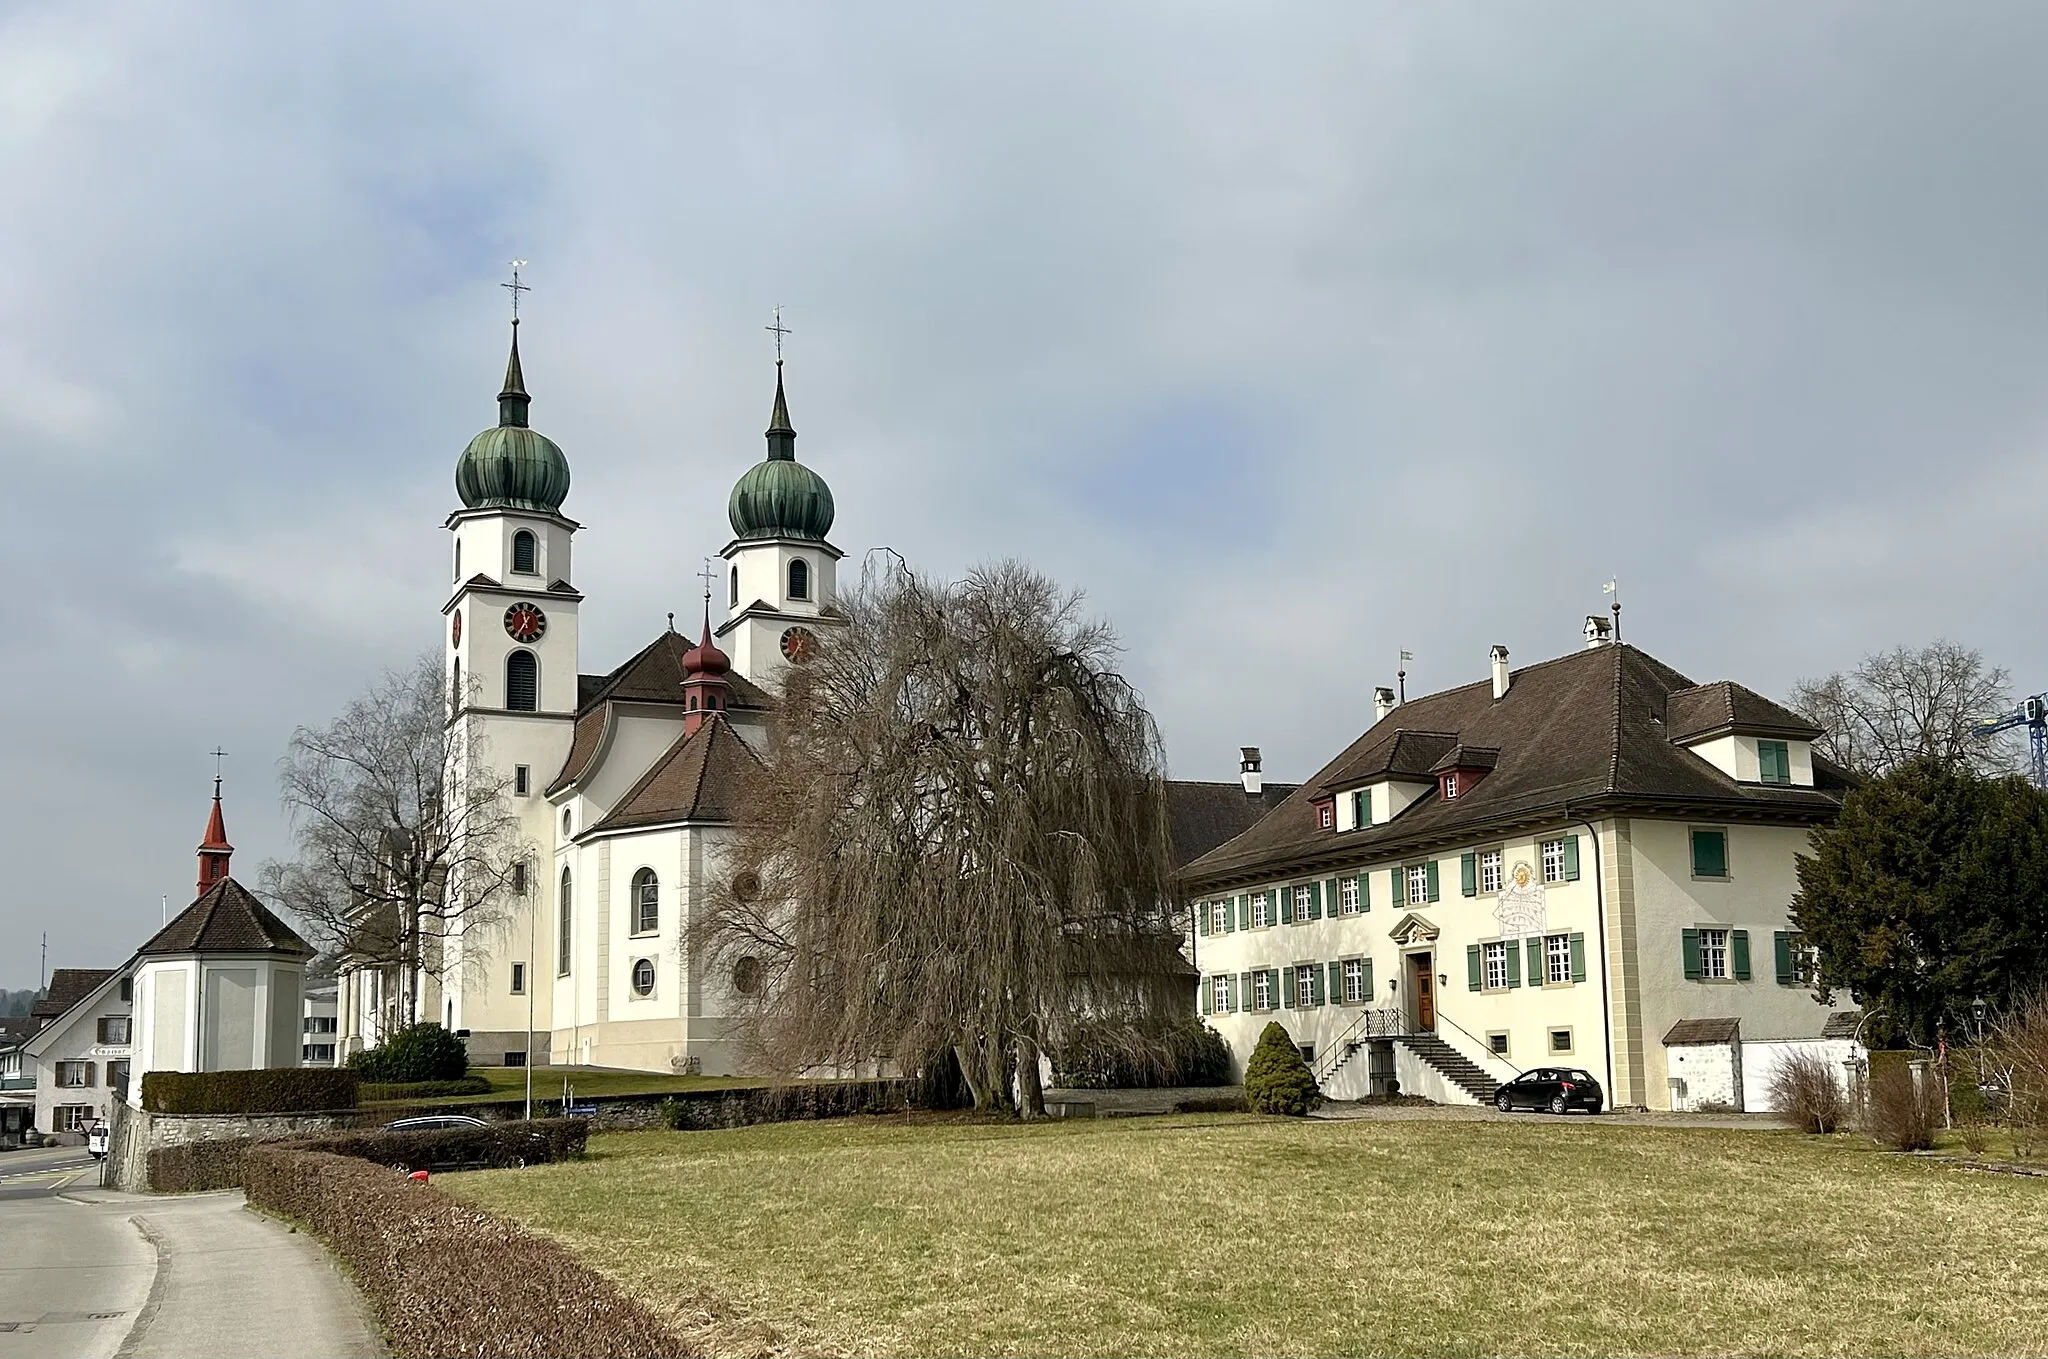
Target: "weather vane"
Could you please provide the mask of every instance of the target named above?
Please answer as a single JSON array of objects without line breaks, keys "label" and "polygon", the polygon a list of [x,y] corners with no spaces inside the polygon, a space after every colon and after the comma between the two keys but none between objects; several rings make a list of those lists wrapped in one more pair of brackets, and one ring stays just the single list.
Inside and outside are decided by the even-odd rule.
[{"label": "weather vane", "polygon": [[520,295],[531,288],[521,282],[519,270],[529,262],[520,258],[510,261],[512,273],[510,281],[499,285],[510,290],[512,298],[512,319],[514,325],[518,324],[519,316]]},{"label": "weather vane", "polygon": [[778,304],[773,307],[773,321],[771,326],[764,328],[776,335],[776,350],[778,367],[782,362],[783,337],[794,332],[782,324],[782,307]]}]

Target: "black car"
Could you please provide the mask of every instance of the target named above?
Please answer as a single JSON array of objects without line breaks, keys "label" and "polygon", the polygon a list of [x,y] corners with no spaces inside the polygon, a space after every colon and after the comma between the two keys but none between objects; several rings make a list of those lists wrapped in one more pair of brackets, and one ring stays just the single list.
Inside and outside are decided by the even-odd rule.
[{"label": "black car", "polygon": [[1530,1070],[1498,1088],[1494,1098],[1495,1107],[1504,1113],[1517,1109],[1542,1109],[1560,1115],[1579,1109],[1594,1114],[1600,1113],[1604,1105],[1603,1091],[1595,1078],[1586,1070],[1574,1068],[1540,1068]]}]

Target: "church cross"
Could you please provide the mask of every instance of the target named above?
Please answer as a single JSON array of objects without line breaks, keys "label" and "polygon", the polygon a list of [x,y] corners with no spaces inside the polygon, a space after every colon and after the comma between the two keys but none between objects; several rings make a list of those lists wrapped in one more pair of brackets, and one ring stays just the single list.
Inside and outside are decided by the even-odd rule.
[{"label": "church cross", "polygon": [[776,338],[776,350],[778,367],[782,361],[783,338],[787,335],[793,333],[791,329],[783,326],[781,316],[782,308],[778,303],[773,309],[773,323],[765,329],[775,334]]},{"label": "church cross", "polygon": [[529,262],[520,258],[510,262],[512,273],[510,281],[499,285],[510,290],[512,298],[512,318],[515,325],[518,320],[521,293],[531,290],[530,285],[523,284],[520,280],[519,270]]},{"label": "church cross", "polygon": [[216,759],[216,798],[219,798],[222,779],[222,770],[221,761],[229,754],[217,746],[215,750],[207,753]]},{"label": "church cross", "polygon": [[704,595],[707,611],[712,594],[712,585],[717,573],[712,564],[712,558],[706,557],[704,561],[704,569],[697,573],[704,584]]}]

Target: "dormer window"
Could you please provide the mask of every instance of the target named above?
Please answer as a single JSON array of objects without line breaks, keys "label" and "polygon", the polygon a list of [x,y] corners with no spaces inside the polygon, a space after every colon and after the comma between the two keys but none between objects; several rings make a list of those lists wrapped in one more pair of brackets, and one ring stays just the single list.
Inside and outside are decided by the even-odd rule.
[{"label": "dormer window", "polygon": [[1354,825],[1359,828],[1368,827],[1371,823],[1371,799],[1369,790],[1361,789],[1351,793]]},{"label": "dormer window", "polygon": [[1334,829],[1336,820],[1334,797],[1317,801],[1314,805],[1318,828],[1324,830]]},{"label": "dormer window", "polygon": [[1441,778],[1441,788],[1442,796],[1447,799],[1454,799],[1459,796],[1460,788],[1460,775],[1456,770],[1444,774]]},{"label": "dormer window", "polygon": [[528,574],[538,574],[538,548],[536,534],[523,529],[513,534],[511,571]]},{"label": "dormer window", "polygon": [[1760,783],[1789,785],[1792,781],[1789,747],[1787,742],[1774,740],[1759,740],[1758,745]]}]

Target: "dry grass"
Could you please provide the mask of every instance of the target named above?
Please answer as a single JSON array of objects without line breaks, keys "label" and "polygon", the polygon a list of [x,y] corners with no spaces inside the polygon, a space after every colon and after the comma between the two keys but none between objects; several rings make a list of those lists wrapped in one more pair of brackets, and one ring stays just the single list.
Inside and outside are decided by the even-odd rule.
[{"label": "dry grass", "polygon": [[1561,1123],[1323,1122],[1212,1116],[1023,1126],[878,1120],[593,1138],[590,1162],[448,1177],[449,1190],[552,1234],[636,1295],[673,1315],[709,1291],[810,1347],[883,1354],[1422,1354],[1537,1353],[2038,1354],[2048,1350],[2048,1202],[2039,1181],[1974,1175],[1873,1150],[1867,1138]]}]

